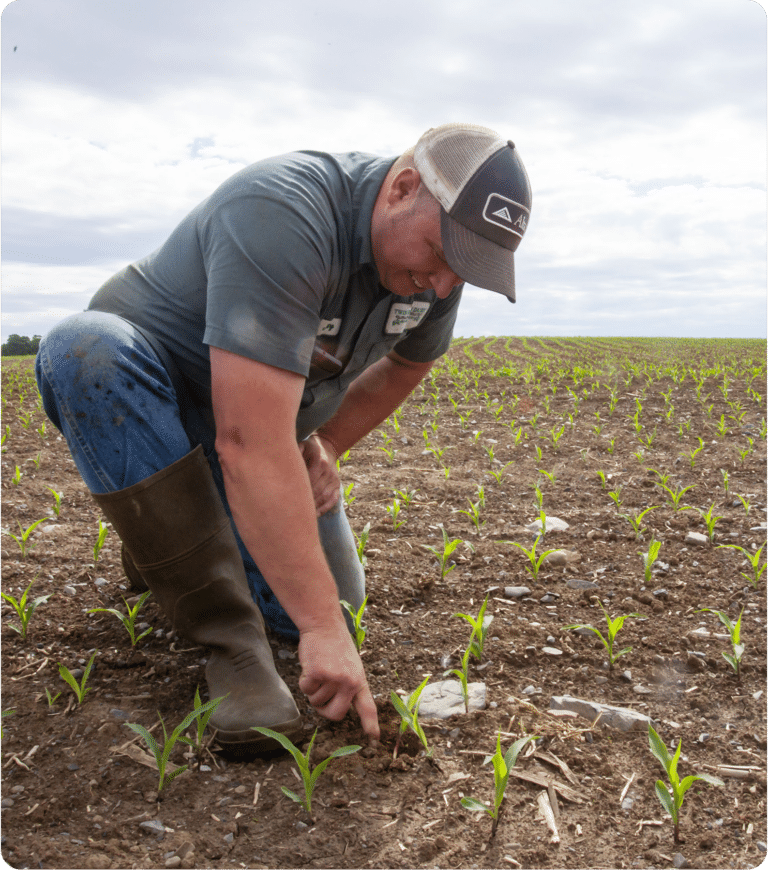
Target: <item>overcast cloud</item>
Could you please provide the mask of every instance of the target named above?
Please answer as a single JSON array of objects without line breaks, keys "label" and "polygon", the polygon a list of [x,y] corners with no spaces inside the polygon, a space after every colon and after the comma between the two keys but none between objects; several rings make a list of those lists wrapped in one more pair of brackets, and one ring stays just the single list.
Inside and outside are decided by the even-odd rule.
[{"label": "overcast cloud", "polygon": [[386,4],[357,0],[217,0],[14,0],[2,13],[2,335],[44,333],[66,314],[80,310],[110,274],[158,246],[184,214],[230,174],[261,157],[301,148],[399,155],[428,127],[456,119],[485,124],[515,141],[532,181],[533,207],[528,233],[516,256],[518,303],[471,287],[465,293],[457,329],[458,335],[634,335],[766,337],[766,13],[754,0],[580,0],[390,0]]}]

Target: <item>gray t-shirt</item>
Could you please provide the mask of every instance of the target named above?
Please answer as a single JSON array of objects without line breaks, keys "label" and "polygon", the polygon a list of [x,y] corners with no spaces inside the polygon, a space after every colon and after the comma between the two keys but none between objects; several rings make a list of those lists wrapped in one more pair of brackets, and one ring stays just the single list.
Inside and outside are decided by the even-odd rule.
[{"label": "gray t-shirt", "polygon": [[362,153],[330,154],[304,150],[261,161],[235,173],[178,225],[162,247],[116,274],[96,293],[88,308],[117,313],[160,340],[184,376],[202,389],[210,388],[209,345],[303,375],[307,379],[297,423],[297,436],[303,439],[333,415],[353,378],[393,349],[406,359],[422,362],[438,359],[449,347],[462,288],[440,301],[432,290],[402,298],[389,293],[380,285],[371,249],[370,224],[376,196],[393,160]]}]

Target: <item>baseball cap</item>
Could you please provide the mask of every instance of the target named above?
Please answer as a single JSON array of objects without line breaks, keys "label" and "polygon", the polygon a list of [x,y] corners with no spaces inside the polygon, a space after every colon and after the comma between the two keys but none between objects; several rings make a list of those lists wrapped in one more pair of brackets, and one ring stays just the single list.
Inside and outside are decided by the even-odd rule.
[{"label": "baseball cap", "polygon": [[444,254],[450,268],[466,282],[503,294],[515,303],[514,254],[527,228],[531,205],[531,192],[528,177],[515,145],[490,129],[474,124],[452,123],[429,129],[419,140],[414,149],[414,163],[426,187],[441,205],[441,229]]}]

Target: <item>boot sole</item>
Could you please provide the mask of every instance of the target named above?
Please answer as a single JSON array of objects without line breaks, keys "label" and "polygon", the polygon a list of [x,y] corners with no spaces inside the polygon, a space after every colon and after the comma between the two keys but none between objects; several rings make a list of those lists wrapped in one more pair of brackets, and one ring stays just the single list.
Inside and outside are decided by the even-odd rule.
[{"label": "boot sole", "polygon": [[[214,729],[214,738],[224,751],[237,751],[241,753],[251,753],[255,754],[269,752],[280,751],[284,749],[277,741],[251,729],[234,731],[227,731]],[[292,740],[299,736],[303,733],[301,716],[293,720],[280,724],[268,727]]]}]

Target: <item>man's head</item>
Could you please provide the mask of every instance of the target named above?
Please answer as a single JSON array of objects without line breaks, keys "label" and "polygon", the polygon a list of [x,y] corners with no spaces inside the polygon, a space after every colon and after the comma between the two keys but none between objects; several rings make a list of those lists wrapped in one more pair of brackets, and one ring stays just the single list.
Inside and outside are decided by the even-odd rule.
[{"label": "man's head", "polygon": [[449,124],[426,131],[415,147],[395,162],[381,188],[372,219],[372,248],[382,284],[398,295],[410,295],[425,287],[434,287],[439,297],[446,297],[452,287],[463,281],[504,294],[514,302],[515,290],[513,255],[525,231],[530,213],[531,193],[527,175],[515,147],[488,128],[465,124]]}]

